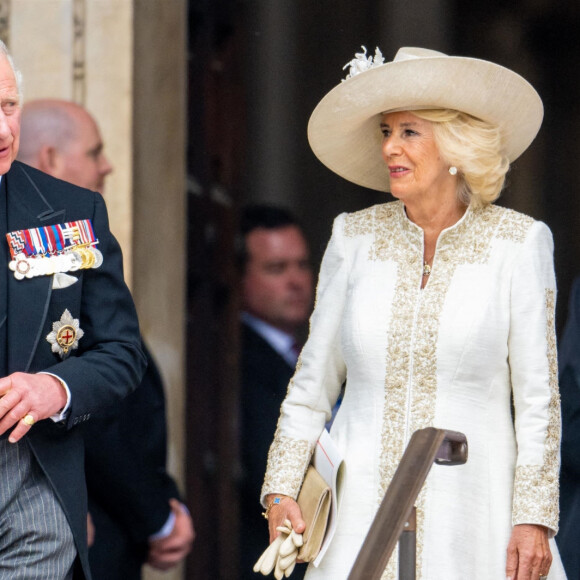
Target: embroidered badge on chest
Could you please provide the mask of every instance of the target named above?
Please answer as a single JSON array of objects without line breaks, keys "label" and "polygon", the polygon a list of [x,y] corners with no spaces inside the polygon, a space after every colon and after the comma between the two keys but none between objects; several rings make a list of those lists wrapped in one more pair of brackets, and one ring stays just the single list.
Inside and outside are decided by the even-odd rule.
[{"label": "embroidered badge on chest", "polygon": [[65,309],[59,321],[53,322],[52,331],[46,336],[46,340],[52,345],[51,351],[58,354],[64,359],[69,355],[70,351],[78,348],[78,342],[85,333],[80,327],[78,319],[73,318],[68,309]]},{"label": "embroidered badge on chest", "polygon": [[103,262],[103,255],[96,247],[99,242],[95,235],[90,218],[88,219],[11,232],[6,235],[12,259],[8,265],[17,280],[39,276],[48,276],[60,272],[76,271],[80,269],[99,268]]}]

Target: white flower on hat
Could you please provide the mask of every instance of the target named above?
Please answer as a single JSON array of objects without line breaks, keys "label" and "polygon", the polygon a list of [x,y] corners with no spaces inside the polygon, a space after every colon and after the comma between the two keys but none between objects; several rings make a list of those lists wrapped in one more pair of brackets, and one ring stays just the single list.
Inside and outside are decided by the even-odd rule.
[{"label": "white flower on hat", "polygon": [[376,46],[374,58],[371,56],[367,56],[367,49],[364,45],[360,47],[365,51],[362,53],[355,53],[355,58],[348,62],[343,68],[343,70],[349,67],[349,73],[344,80],[351,78],[362,72],[381,65],[384,64],[384,59],[380,49]]}]

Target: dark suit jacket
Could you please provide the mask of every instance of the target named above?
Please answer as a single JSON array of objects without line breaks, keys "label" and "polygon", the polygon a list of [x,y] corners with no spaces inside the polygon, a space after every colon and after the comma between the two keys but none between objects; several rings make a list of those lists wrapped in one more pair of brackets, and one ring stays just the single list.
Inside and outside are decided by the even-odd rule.
[{"label": "dark suit jacket", "polygon": [[177,486],[166,470],[166,448],[167,444],[164,389],[159,371],[149,352],[144,348],[149,364],[140,386],[123,401],[113,413],[92,418],[85,428],[86,450],[85,462],[90,512],[96,529],[95,542],[88,552],[93,580],[137,580],[141,578],[141,568],[148,553],[148,538],[160,530],[167,520],[170,512],[169,499],[179,497]]},{"label": "dark suit jacket", "polygon": [[[88,420],[94,412],[101,408],[118,404],[140,381],[145,365],[141,349],[137,317],[131,296],[123,280],[121,250],[109,229],[106,208],[101,196],[56,179],[16,161],[6,175],[8,232],[83,219],[91,218],[104,260],[100,268],[68,272],[79,280],[65,289],[52,290],[52,275],[20,280],[8,275],[7,373],[48,371],[62,378],[71,391],[71,404],[66,421],[58,424],[49,419],[35,424],[26,437],[38,462],[56,492],[72,529],[85,577],[90,578],[86,541],[86,517],[87,505],[84,475],[83,439],[81,430],[74,427]],[[53,322],[59,321],[66,308],[79,322],[84,334],[77,347],[65,360],[51,351],[51,345],[45,338],[52,329]]]},{"label": "dark suit jacket", "polygon": [[560,483],[560,527],[556,539],[568,578],[580,578],[580,277],[574,281],[570,297],[568,317],[559,347],[559,365],[562,418],[561,466]]},{"label": "dark suit jacket", "polygon": [[[242,442],[241,450],[243,474],[240,497],[240,538],[241,560],[239,580],[255,580],[256,575],[251,568],[268,545],[269,540],[267,522],[261,515],[263,510],[259,503],[260,493],[266,469],[268,451],[274,436],[282,402],[286,394],[289,382],[295,370],[259,335],[246,324],[242,324],[241,391],[241,412]],[[303,566],[297,566],[291,577],[296,580],[303,577]]]}]

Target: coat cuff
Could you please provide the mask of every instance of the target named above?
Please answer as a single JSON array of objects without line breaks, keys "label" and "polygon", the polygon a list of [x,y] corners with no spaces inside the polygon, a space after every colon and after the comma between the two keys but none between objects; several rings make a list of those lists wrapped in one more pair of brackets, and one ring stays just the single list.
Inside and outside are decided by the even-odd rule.
[{"label": "coat cuff", "polygon": [[554,477],[554,470],[541,466],[521,466],[516,468],[514,491],[512,525],[531,524],[546,526],[550,531],[550,537],[555,536],[558,530],[559,504],[558,479]]},{"label": "coat cuff", "polygon": [[264,497],[273,493],[285,495],[296,499],[300,490],[304,476],[312,455],[313,448],[307,440],[298,440],[283,436],[276,435],[269,452],[267,471],[261,494],[261,503],[265,506]]}]

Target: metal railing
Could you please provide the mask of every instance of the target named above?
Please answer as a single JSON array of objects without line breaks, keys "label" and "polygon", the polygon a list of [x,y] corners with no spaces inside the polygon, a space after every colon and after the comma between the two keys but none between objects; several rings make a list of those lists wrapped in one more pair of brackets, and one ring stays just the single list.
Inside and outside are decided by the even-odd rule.
[{"label": "metal railing", "polygon": [[449,466],[464,464],[467,460],[468,445],[465,435],[461,433],[432,428],[426,428],[417,431],[413,434],[377,512],[347,580],[379,580],[399,539],[399,580],[414,580],[416,567],[416,540],[415,509],[414,505],[433,463]]}]

